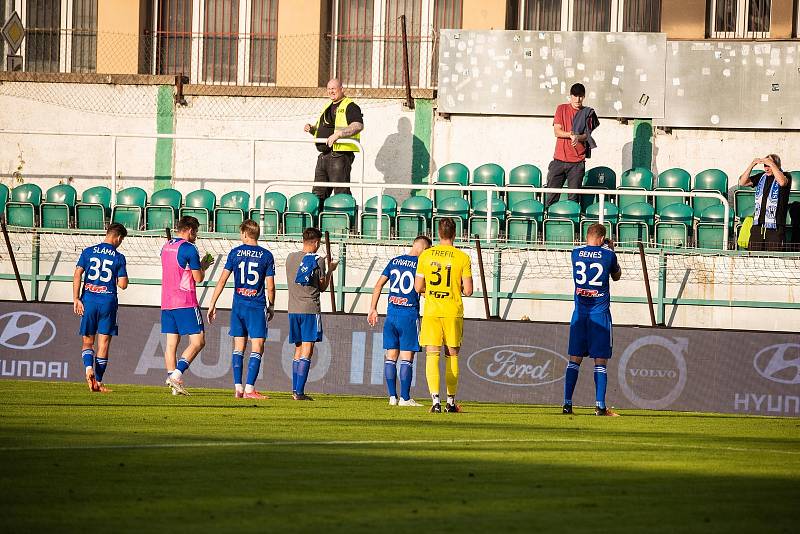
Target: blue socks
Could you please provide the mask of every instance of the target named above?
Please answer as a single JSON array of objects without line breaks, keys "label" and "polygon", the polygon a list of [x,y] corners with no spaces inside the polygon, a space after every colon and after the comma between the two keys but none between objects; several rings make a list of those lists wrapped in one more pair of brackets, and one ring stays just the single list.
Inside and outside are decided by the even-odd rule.
[{"label": "blue socks", "polygon": [[413,362],[411,361],[401,360],[400,365],[399,374],[401,394],[400,392],[401,399],[406,401],[410,400],[410,392],[413,376]]},{"label": "blue socks", "polygon": [[243,353],[240,351],[234,351],[232,354],[232,365],[234,384],[235,386],[242,385],[243,367]]},{"label": "blue socks", "polygon": [[96,360],[94,370],[95,368],[95,377],[96,381],[101,382],[103,381],[103,377],[107,367],[108,362],[108,358],[101,358],[97,357]]},{"label": "blue socks", "polygon": [[[253,387],[258,376],[261,363],[262,355],[256,352],[251,352],[248,363],[248,369],[247,380],[246,384]],[[240,371],[240,380],[241,378],[241,369]]]},{"label": "blue socks", "polygon": [[82,357],[83,363],[85,368],[93,367],[94,363],[94,349],[87,349],[82,351]]},{"label": "blue socks", "polygon": [[297,380],[295,392],[299,395],[304,395],[304,388],[307,381],[311,363],[311,359],[304,357],[299,358],[301,359],[295,360],[297,363]]},{"label": "blue socks", "polygon": [[180,358],[178,362],[177,361],[177,366],[176,368],[181,374],[187,371],[190,365],[190,362],[183,358]]},{"label": "blue socks", "polygon": [[297,383],[298,383],[298,379],[299,359],[293,359],[292,366],[292,393],[296,393],[298,388]]},{"label": "blue socks", "polygon": [[565,377],[564,404],[572,406],[572,399],[575,387],[577,383],[580,368],[579,364],[570,361],[567,366]]},{"label": "blue socks", "polygon": [[384,374],[387,387],[388,393],[390,397],[397,397],[396,378],[397,380],[397,366],[396,361],[386,359],[384,363]]},{"label": "blue socks", "polygon": [[607,386],[607,372],[606,365],[602,365],[596,364],[594,368],[594,375],[596,395],[596,407],[603,409],[607,408],[606,407],[605,399]]}]

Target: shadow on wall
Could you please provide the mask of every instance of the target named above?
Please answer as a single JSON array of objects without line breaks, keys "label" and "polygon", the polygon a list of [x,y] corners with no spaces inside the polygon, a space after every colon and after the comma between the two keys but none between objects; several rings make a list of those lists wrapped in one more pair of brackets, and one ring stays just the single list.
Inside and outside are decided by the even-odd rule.
[{"label": "shadow on wall", "polygon": [[621,153],[621,165],[619,172],[621,173],[634,167],[642,167],[650,169],[653,173],[655,177],[658,175],[657,160],[658,149],[653,142],[654,140],[652,124],[648,121],[639,122],[637,121],[635,125],[633,141],[624,144]]},{"label": "shadow on wall", "polygon": [[[395,184],[419,184],[426,183],[431,169],[431,155],[422,140],[413,134],[411,121],[406,117],[402,117],[398,119],[397,132],[389,135],[376,155],[375,166],[378,171],[383,174],[384,183],[388,185]],[[385,193],[394,196],[400,203],[411,195],[410,190],[400,190],[388,188]]]}]

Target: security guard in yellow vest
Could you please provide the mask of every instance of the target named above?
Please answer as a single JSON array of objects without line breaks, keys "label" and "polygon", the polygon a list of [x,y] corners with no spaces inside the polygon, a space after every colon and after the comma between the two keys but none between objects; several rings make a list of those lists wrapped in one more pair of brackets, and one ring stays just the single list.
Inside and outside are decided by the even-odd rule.
[{"label": "security guard in yellow vest", "polygon": [[[327,93],[331,101],[324,109],[315,125],[306,124],[304,130],[319,139],[326,139],[326,144],[320,143],[316,145],[320,152],[315,171],[315,182],[338,182],[349,183],[352,164],[358,150],[354,145],[336,142],[342,138],[350,138],[358,140],[363,129],[363,116],[360,107],[344,95],[343,87],[338,79],[331,79],[327,84]],[[311,190],[323,202],[332,192],[350,194],[350,189],[346,187],[338,187],[316,186]]]}]

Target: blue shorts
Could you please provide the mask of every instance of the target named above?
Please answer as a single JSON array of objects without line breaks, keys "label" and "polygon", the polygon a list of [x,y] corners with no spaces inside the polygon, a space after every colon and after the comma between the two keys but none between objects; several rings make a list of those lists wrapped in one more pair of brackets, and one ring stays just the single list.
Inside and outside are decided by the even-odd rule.
[{"label": "blue shorts", "polygon": [[298,313],[288,313],[289,331],[288,343],[295,344],[306,342],[321,342],[323,334],[320,314]]},{"label": "blue shorts", "polygon": [[389,314],[386,318],[383,329],[383,348],[386,350],[395,350],[416,352],[420,351],[419,338],[419,317],[415,314]]},{"label": "blue shorts", "polygon": [[612,346],[613,342],[611,312],[591,314],[581,314],[574,312],[571,320],[570,327],[568,354],[573,356],[609,359],[612,355]]},{"label": "blue shorts", "polygon": [[198,306],[193,308],[183,308],[161,311],[161,334],[168,334],[191,335],[200,333],[204,331],[204,324],[201,312]]},{"label": "blue shorts", "polygon": [[79,334],[82,336],[89,336],[100,334],[114,336],[118,335],[117,316],[117,312],[118,304],[116,299],[110,299],[106,300],[89,300],[83,301],[84,307],[84,313],[81,319]]},{"label": "blue shorts", "polygon": [[234,337],[245,337],[266,339],[267,335],[267,314],[266,307],[247,305],[234,305],[231,311],[229,336]]}]

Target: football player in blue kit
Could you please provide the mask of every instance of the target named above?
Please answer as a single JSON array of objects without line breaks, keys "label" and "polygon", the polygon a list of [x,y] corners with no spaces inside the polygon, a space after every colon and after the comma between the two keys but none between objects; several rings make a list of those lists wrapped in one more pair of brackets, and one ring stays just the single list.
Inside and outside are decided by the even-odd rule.
[{"label": "football player in blue kit", "polygon": [[609,278],[618,281],[622,275],[614,249],[613,242],[605,239],[606,231],[604,224],[594,223],[587,230],[587,244],[575,248],[572,252],[571,257],[575,287],[575,306],[570,325],[569,345],[568,350],[569,358],[565,378],[565,395],[562,413],[573,414],[572,399],[582,360],[587,356],[594,359],[594,372],[596,399],[595,416],[618,416],[606,406],[607,362],[612,355],[612,320],[610,310],[610,289]]},{"label": "football player in blue kit", "polygon": [[[384,374],[388,392],[390,405],[411,406],[422,406],[409,396],[413,375],[413,361],[415,353],[420,350],[419,339],[419,296],[414,287],[418,257],[422,252],[430,247],[433,242],[426,236],[422,235],[415,238],[407,254],[396,257],[389,261],[378,280],[373,291],[370,309],[367,320],[371,326],[376,326],[378,317],[377,306],[384,285],[389,281],[389,292],[387,314],[383,329],[383,347],[385,351]],[[396,381],[398,375],[397,362],[400,357],[399,376],[400,380],[400,397],[398,401]]]},{"label": "football player in blue kit", "polygon": [[[249,218],[240,225],[242,244],[231,250],[214,291],[208,311],[208,320],[212,324],[216,317],[216,304],[231,274],[234,274],[234,292],[231,313],[229,335],[234,338],[232,365],[236,398],[259,399],[269,398],[255,390],[255,384],[260,368],[267,332],[267,323],[274,317],[273,307],[275,298],[274,267],[274,257],[270,251],[258,245],[260,234],[259,224]],[[242,385],[244,355],[249,337],[251,345],[246,384]]]},{"label": "football player in blue kit", "polygon": [[[127,235],[126,227],[118,223],[113,223],[108,227],[104,242],[85,248],[78,259],[73,278],[73,309],[75,314],[81,317],[81,321],[79,333],[82,337],[82,357],[85,368],[85,377],[90,391],[106,393],[112,391],[103,385],[103,380],[107,367],[111,337],[118,335],[117,316],[118,303],[117,288],[124,290],[128,285],[125,256],[117,250]],[[97,349],[95,354],[95,340],[97,340]]]}]

